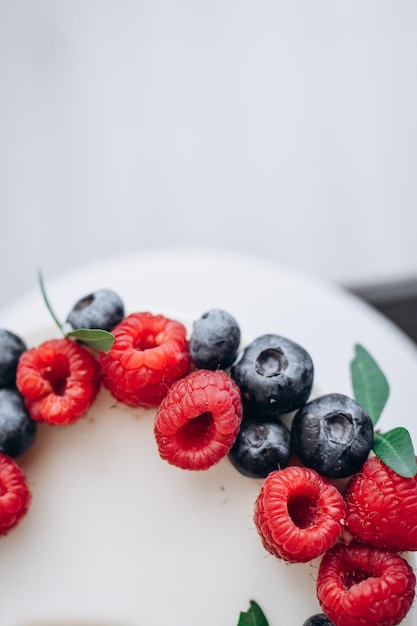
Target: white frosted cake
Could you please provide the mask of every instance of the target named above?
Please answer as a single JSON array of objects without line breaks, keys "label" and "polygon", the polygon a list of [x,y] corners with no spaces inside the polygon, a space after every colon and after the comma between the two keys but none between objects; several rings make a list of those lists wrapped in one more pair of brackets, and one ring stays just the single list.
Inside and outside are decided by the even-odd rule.
[{"label": "white frosted cake", "polygon": [[[315,589],[318,560],[291,565],[269,554],[262,544],[253,519],[254,504],[264,481],[239,474],[226,456],[206,471],[184,471],[160,458],[154,435],[155,408],[132,407],[117,400],[103,385],[87,414],[66,427],[39,423],[35,444],[18,460],[33,495],[26,517],[0,541],[1,624],[10,626],[158,626],[167,623],[180,626],[237,626],[240,613],[247,610],[252,599],[263,609],[269,626],[277,626],[283,619],[292,626],[300,626],[312,615],[321,612]],[[165,253],[154,253],[101,264],[48,282],[48,291],[56,312],[64,317],[78,297],[103,286],[119,292],[128,312],[147,311],[181,321],[191,335],[193,321],[209,308],[220,307],[231,312],[239,321],[246,344],[263,332],[276,332],[299,341],[312,354],[316,367],[316,387],[349,393],[348,365],[353,343],[376,322],[353,301],[319,283],[307,283],[296,274],[243,258]],[[18,333],[30,348],[60,335],[36,290],[1,314],[0,325]],[[354,332],[332,328],[335,314],[346,309],[360,321]],[[375,341],[387,330],[377,319]],[[413,609],[402,623],[417,624]],[[334,337],[338,337],[338,362],[334,361]],[[318,349],[327,335],[327,348]]]}]

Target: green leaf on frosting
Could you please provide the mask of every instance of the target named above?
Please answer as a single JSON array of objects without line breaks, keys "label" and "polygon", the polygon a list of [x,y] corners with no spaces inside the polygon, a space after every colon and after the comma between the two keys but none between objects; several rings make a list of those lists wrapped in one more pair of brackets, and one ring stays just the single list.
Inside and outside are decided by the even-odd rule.
[{"label": "green leaf on frosting", "polygon": [[376,424],[388,399],[389,393],[389,384],[384,374],[374,359],[362,345],[356,343],[355,348],[355,357],[351,363],[351,377],[354,396],[355,400],[367,411],[374,425]]},{"label": "green leaf on frosting", "polygon": [[[383,372],[370,354],[359,344],[355,344],[355,356],[351,363],[351,377],[355,400],[368,412],[375,426],[386,404],[389,394],[389,384]],[[377,457],[398,474],[404,477],[413,477],[417,472],[417,466],[413,444],[410,434],[405,427],[396,427],[386,433],[374,432],[374,438],[373,451]]]},{"label": "green leaf on frosting", "polygon": [[240,613],[240,617],[237,626],[269,626],[265,616],[263,612],[257,603],[253,599],[250,602],[250,607],[248,611]]},{"label": "green leaf on frosting", "polygon": [[408,430],[402,427],[396,427],[385,433],[375,433],[373,451],[381,460],[398,474],[404,477],[411,478],[417,473],[417,465],[412,441]]},{"label": "green leaf on frosting", "polygon": [[39,270],[38,275],[39,283],[43,299],[48,310],[51,316],[56,324],[63,334],[64,332],[63,326],[57,317],[54,312],[47,296],[45,287],[42,274]]},{"label": "green leaf on frosting", "polygon": [[44,302],[52,318],[65,337],[79,341],[90,348],[97,350],[106,352],[110,350],[114,344],[115,338],[110,332],[100,329],[86,329],[84,328],[73,330],[66,332],[63,325],[59,320],[52,308],[47,295],[42,274],[39,270],[39,283]]},{"label": "green leaf on frosting", "polygon": [[66,334],[67,337],[72,338],[94,349],[106,352],[110,350],[114,344],[115,338],[110,332],[100,329],[82,329],[84,328],[70,331]]}]

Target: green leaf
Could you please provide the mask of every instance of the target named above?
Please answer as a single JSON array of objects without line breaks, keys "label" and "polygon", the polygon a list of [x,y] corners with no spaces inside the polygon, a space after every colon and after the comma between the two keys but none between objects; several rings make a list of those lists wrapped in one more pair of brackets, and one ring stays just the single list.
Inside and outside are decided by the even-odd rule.
[{"label": "green leaf", "polygon": [[355,357],[351,363],[351,377],[354,396],[355,400],[367,411],[374,425],[376,424],[381,414],[389,395],[389,384],[384,374],[376,362],[363,346],[355,344]]},{"label": "green leaf", "polygon": [[383,462],[401,476],[411,478],[417,473],[417,465],[412,440],[407,429],[402,427],[397,427],[383,434],[379,433],[375,433],[373,451]]},{"label": "green leaf", "polygon": [[114,344],[115,338],[110,332],[99,329],[76,329],[78,330],[69,331],[66,335],[67,337],[72,338],[83,343],[91,348],[105,352],[108,352]]},{"label": "green leaf", "polygon": [[264,614],[258,604],[254,600],[250,600],[250,607],[248,611],[244,613],[241,611],[240,616],[237,626],[268,626],[268,623]]},{"label": "green leaf", "polygon": [[53,319],[65,337],[74,339],[81,342],[87,346],[96,350],[107,352],[112,348],[115,338],[112,334],[107,331],[100,329],[86,329],[82,328],[67,332],[66,333],[64,327],[58,319],[53,310],[48,299],[41,271],[38,272],[40,288],[45,304]]},{"label": "green leaf", "polygon": [[43,277],[41,271],[39,271],[38,274],[38,278],[41,291],[45,304],[54,321],[60,330],[65,334],[64,331],[63,326],[55,314],[50,304],[49,300],[47,296],[46,291],[44,284]]}]

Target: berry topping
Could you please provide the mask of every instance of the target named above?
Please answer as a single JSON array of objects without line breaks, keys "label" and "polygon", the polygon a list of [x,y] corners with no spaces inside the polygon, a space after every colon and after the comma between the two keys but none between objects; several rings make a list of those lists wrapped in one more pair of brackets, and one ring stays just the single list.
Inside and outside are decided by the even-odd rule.
[{"label": "berry topping", "polygon": [[101,371],[98,362],[88,350],[69,339],[51,339],[43,343],[38,347],[30,349],[23,354],[19,362],[17,373],[17,385],[19,390],[24,396],[26,405],[32,419],[60,425],[72,423],[81,417],[89,409],[99,390]]},{"label": "berry topping", "polygon": [[155,420],[155,436],[161,458],[178,467],[190,470],[206,470],[227,455],[237,436],[242,418],[242,407],[239,389],[224,371],[197,370],[174,384],[160,405]]},{"label": "berry topping", "polygon": [[322,608],[336,626],[394,626],[400,623],[410,609],[414,597],[416,580],[412,569],[408,563],[397,554],[376,549],[369,546],[352,543],[348,546],[338,543],[324,555],[319,567],[317,583],[317,595]]},{"label": "berry topping", "polygon": [[124,305],[121,299],[114,291],[106,289],[101,289],[89,294],[77,301],[68,315],[66,320],[73,329],[101,329],[109,331],[122,321],[125,314],[124,309]]},{"label": "berry topping", "polygon": [[378,548],[399,551],[417,551],[417,475],[412,478],[405,478],[399,475],[387,466],[377,457],[370,457],[363,466],[361,472],[352,477],[345,493],[345,499],[347,503],[347,524],[348,528],[355,538],[369,543]]},{"label": "berry topping", "polygon": [[286,467],[290,459],[291,454],[290,441],[290,431],[281,421],[265,422],[249,421],[244,418],[237,438],[229,453],[229,459],[237,470],[244,475],[253,478],[264,478],[272,471]]},{"label": "berry topping", "polygon": [[24,517],[27,512],[31,499],[31,495],[26,482],[25,476],[14,460],[7,455],[0,454],[0,535],[5,535]]},{"label": "berry topping", "polygon": [[5,389],[0,389],[0,452],[11,457],[18,457],[29,449],[34,442],[36,435],[37,425],[30,417],[25,405],[23,397],[17,390]]},{"label": "berry topping", "polygon": [[191,365],[185,326],[179,322],[146,312],[130,314],[112,330],[115,340],[112,348],[106,353],[102,353],[100,357],[103,369],[103,383],[117,400],[132,406],[157,407],[173,382],[187,374]]},{"label": "berry topping", "polygon": [[306,562],[319,556],[332,546],[342,533],[345,516],[345,502],[336,488],[312,469],[294,466],[290,466],[281,470],[277,470],[269,474],[263,484],[255,504],[254,521],[266,550],[278,557],[289,562]]},{"label": "berry topping", "polygon": [[15,387],[17,366],[20,357],[27,348],[22,339],[14,333],[5,329],[0,329],[0,388],[11,388]]},{"label": "berry topping", "polygon": [[[125,316],[123,301],[112,290],[98,290],[77,301],[67,318],[68,330],[62,325],[51,308],[40,276],[43,299],[64,338],[49,340],[30,350],[14,333],[0,329],[0,536],[12,529],[26,515],[31,498],[24,474],[12,458],[25,453],[35,440],[38,421],[60,425],[71,424],[85,414],[97,396],[101,380],[116,400],[134,407],[157,407],[153,427],[156,445],[161,459],[182,470],[207,470],[226,457],[242,475],[264,480],[254,506],[253,520],[265,551],[288,563],[306,563],[320,557],[316,590],[322,612],[310,616],[302,626],[394,626],[400,623],[414,602],[416,579],[411,567],[397,552],[417,550],[417,464],[410,434],[400,426],[384,434],[373,430],[388,397],[388,382],[372,357],[357,343],[351,368],[354,399],[335,392],[309,401],[314,377],[313,359],[301,345],[273,333],[259,336],[237,357],[242,333],[234,317],[222,309],[209,309],[195,322],[189,344],[183,323],[144,311]],[[251,599],[249,611],[240,615],[239,624],[254,623],[267,626],[267,619],[257,603]]]},{"label": "berry topping", "polygon": [[220,309],[211,309],[203,314],[198,320],[194,322],[192,334],[190,340],[190,354],[193,362],[197,368],[208,369],[212,370],[219,369],[225,369],[233,363],[236,357],[240,343],[241,335],[240,328],[236,320],[232,315],[225,311]]},{"label": "berry topping", "polygon": [[259,410],[267,415],[277,415],[290,412],[302,406],[307,400],[311,391],[314,373],[312,360],[306,350],[291,340],[272,334],[267,334],[257,338],[245,349],[240,359],[232,367],[231,375],[241,389],[243,399],[251,405],[255,405]]},{"label": "berry topping", "polygon": [[373,444],[373,425],[369,416],[361,406],[354,400],[341,394],[333,393],[314,399],[303,406],[296,414],[292,422],[291,435],[293,450],[303,464],[314,469],[322,475],[331,478],[344,478],[352,475],[360,469],[368,456]]},{"label": "berry topping", "polygon": [[330,620],[325,614],[321,613],[320,614],[316,614],[312,616],[305,621],[302,626],[334,626],[332,622]]}]

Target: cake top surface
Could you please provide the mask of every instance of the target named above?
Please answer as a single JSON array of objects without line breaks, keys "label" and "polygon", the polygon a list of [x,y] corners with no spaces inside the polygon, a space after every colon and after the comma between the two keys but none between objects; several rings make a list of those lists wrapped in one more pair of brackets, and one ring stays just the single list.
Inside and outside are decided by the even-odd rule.
[{"label": "cake top surface", "polygon": [[[240,612],[248,609],[250,599],[256,599],[274,626],[283,613],[294,626],[320,610],[315,594],[315,564],[288,566],[267,555],[260,543],[252,519],[253,505],[262,482],[239,475],[226,458],[206,472],[184,472],[160,460],[153,437],[154,409],[130,408],[118,402],[103,388],[87,415],[69,428],[40,427],[36,445],[21,460],[34,496],[27,520],[1,541],[0,582],[3,591],[2,612],[5,625],[18,626],[75,623],[80,626],[158,626],[162,623],[236,626]],[[50,280],[48,290],[56,311],[65,314],[80,295],[96,288],[111,287],[121,295],[129,312],[149,310],[179,320],[190,330],[193,322],[207,308],[222,307],[238,318],[246,342],[264,332],[276,332],[300,342],[314,357],[318,385],[350,394],[348,366],[355,343],[362,340],[381,362],[394,390],[384,429],[398,410],[404,417],[402,422],[416,439],[416,425],[407,423],[406,407],[411,405],[410,377],[417,377],[417,357],[412,346],[384,320],[338,289],[290,270],[247,257],[168,251],[132,255],[84,268]],[[29,346],[59,335],[36,291],[0,313],[0,326],[13,329],[24,337]],[[407,380],[393,368],[393,360],[404,363]],[[412,612],[404,624],[417,623]]]}]

